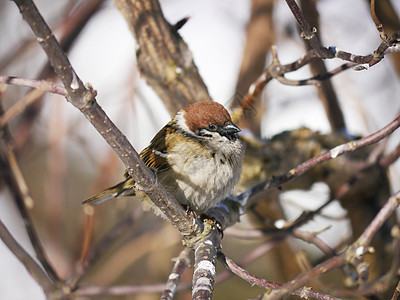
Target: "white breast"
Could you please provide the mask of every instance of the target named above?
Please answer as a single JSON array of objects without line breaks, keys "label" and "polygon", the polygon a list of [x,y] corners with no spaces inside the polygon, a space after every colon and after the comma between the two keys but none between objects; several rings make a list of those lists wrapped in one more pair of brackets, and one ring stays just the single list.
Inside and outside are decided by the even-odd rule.
[{"label": "white breast", "polygon": [[[169,162],[175,162],[168,171],[159,174],[159,180],[181,204],[187,205],[198,214],[205,213],[209,208],[213,207],[228,196],[240,178],[242,162],[241,162],[243,153],[240,141],[229,141],[225,138],[217,143],[223,142],[223,148],[221,144],[206,148],[200,152],[197,143],[184,143],[175,146],[171,152],[167,154]],[[216,152],[215,148],[221,149]]]}]

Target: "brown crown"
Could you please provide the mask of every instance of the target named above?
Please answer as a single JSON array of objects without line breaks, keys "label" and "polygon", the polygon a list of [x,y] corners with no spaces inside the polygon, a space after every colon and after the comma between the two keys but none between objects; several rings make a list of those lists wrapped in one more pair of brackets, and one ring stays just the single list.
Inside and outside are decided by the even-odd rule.
[{"label": "brown crown", "polygon": [[220,104],[216,102],[210,101],[201,102],[190,105],[182,109],[185,111],[185,117],[186,123],[190,130],[194,132],[198,129],[202,128],[206,128],[208,125],[213,124],[224,125],[226,122],[231,120],[229,112]]}]

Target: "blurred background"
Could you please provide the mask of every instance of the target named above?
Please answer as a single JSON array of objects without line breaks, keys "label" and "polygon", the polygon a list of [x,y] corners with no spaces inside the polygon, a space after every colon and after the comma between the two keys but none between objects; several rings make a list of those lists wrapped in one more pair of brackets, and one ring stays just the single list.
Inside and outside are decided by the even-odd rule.
[{"label": "blurred background", "polygon": [[[29,211],[41,241],[52,264],[62,279],[72,273],[80,256],[84,226],[84,214],[80,202],[123,178],[124,167],[117,157],[84,117],[61,96],[46,93],[8,123],[15,141],[15,151],[35,204]],[[135,41],[124,19],[111,1],[37,0],[36,4],[57,37],[65,43],[71,63],[82,80],[91,84],[98,94],[97,101],[139,152],[146,147],[155,133],[169,121],[170,116],[163,103],[142,78],[136,67]],[[148,212],[143,212],[139,203],[123,199],[95,207],[92,245],[97,244],[121,219],[127,227],[102,254],[81,279],[80,286],[146,285],[165,283],[173,264],[172,260],[182,249],[180,235],[172,226]],[[195,61],[213,99],[227,106],[235,99],[242,97],[246,91],[238,91],[237,84],[246,41],[246,30],[255,1],[243,0],[161,0],[160,4],[167,20],[172,24],[189,15],[189,20],[179,32],[191,50]],[[344,116],[348,135],[366,135],[379,129],[395,118],[399,111],[400,88],[396,61],[389,54],[383,61],[368,70],[360,71],[349,70],[334,77],[332,81]],[[264,90],[255,110],[260,127],[258,132],[243,124],[245,135],[268,139],[281,132],[306,127],[321,133],[329,133],[331,128],[315,86],[293,87],[272,81]],[[319,0],[317,5],[320,23],[318,28],[324,46],[334,46],[352,53],[364,55],[373,52],[381,41],[370,15],[368,0]],[[0,74],[34,79],[52,77],[45,55],[13,2],[1,0],[0,5]],[[265,1],[272,4],[271,37],[282,65],[297,60],[307,51],[291,12],[283,0]],[[0,299],[44,299],[41,289],[4,245],[0,242]],[[327,218],[318,217],[301,229],[315,231],[330,227],[320,235],[332,248],[352,237],[352,230],[344,208],[336,201],[323,211]],[[314,183],[310,190],[286,191],[279,196],[287,220],[296,218],[305,209],[314,209],[328,199],[329,187],[323,183]],[[7,189],[0,190],[0,218],[29,253],[34,254],[19,213]],[[246,266],[246,270],[274,282],[285,282],[293,274],[276,253],[266,253]],[[236,277],[231,277],[215,286],[215,299],[239,299],[255,297],[263,291]],[[264,239],[245,240],[226,233],[223,242],[223,252],[238,262],[263,245]],[[304,250],[310,262],[318,262],[324,254],[313,246],[291,239],[286,244],[295,254]],[[31,89],[8,85],[1,100],[5,110],[22,97]],[[399,161],[390,168],[390,190],[397,191],[400,186]],[[287,76],[291,80],[308,78],[313,75],[307,66]],[[159,299],[158,293],[141,293],[134,295],[122,296],[117,299]],[[251,220],[245,215],[232,231],[252,228]],[[400,135],[395,132],[387,145],[388,152],[399,143]],[[343,62],[336,60],[325,60],[328,69],[333,69]],[[177,299],[190,299],[190,290],[178,293]],[[392,0],[394,11],[400,16],[400,2]],[[183,282],[191,282],[191,269],[184,274]],[[264,62],[266,66],[272,61],[269,53]]]}]

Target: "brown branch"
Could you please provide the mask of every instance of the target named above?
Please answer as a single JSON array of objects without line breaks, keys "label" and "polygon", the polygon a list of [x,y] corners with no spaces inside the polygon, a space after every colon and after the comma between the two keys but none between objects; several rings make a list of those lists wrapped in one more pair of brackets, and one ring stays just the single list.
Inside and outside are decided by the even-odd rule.
[{"label": "brown branch", "polygon": [[[28,209],[29,208],[33,207],[34,203],[24,178],[20,169],[15,155],[13,151],[12,144],[13,142],[7,125],[1,129],[2,136],[5,142],[5,154],[7,158],[7,161],[0,160],[1,168],[6,173],[5,180],[10,191],[13,195],[14,199],[22,218],[26,230],[36,255],[39,261],[47,273],[47,275],[54,284],[58,284],[60,280],[53,267],[51,266],[38,236],[35,228],[29,214]],[[0,115],[2,112],[2,108],[0,105]]]},{"label": "brown branch", "polygon": [[2,116],[0,120],[0,127],[2,127],[6,125],[12,118],[21,113],[31,104],[41,98],[45,92],[42,90],[34,89],[28,93],[22,98],[18,101],[16,102],[9,108],[5,112]]},{"label": "brown branch", "polygon": [[134,223],[134,218],[132,213],[126,214],[126,216],[119,220],[117,224],[107,232],[107,233],[96,245],[92,247],[84,260],[78,261],[73,271],[69,276],[66,281],[66,285],[70,287],[73,291],[74,290],[84,275],[89,272],[90,268],[94,267],[96,263],[107,250],[114,245],[114,242],[130,229]]},{"label": "brown branch", "polygon": [[347,251],[347,260],[352,263],[356,264],[360,263],[361,259],[369,250],[368,246],[369,246],[371,242],[377,231],[381,228],[384,223],[390,216],[400,204],[400,191],[390,197],[386,203],[368,226],[363,233],[357,240]]},{"label": "brown branch", "polygon": [[[243,267],[244,267],[259,258],[267,252],[274,248],[275,247],[281,242],[284,240],[284,236],[278,236],[280,237],[275,237],[262,244],[261,245],[254,249],[249,253],[244,258],[239,261],[239,264]],[[233,273],[228,270],[225,270],[225,271],[218,274],[216,278],[216,283],[220,283],[226,280]],[[243,231],[248,232],[250,231],[247,231],[243,230]],[[229,234],[229,235],[234,236],[234,235]],[[226,231],[224,231],[225,235]]]},{"label": "brown branch", "polygon": [[327,58],[332,58],[336,57],[341,59],[360,64],[368,64],[370,67],[381,61],[387,49],[399,43],[400,41],[400,32],[396,32],[384,39],[377,49],[373,55],[361,56],[363,55],[355,55],[348,52],[339,50],[335,47],[331,47],[327,48],[322,46],[318,38],[315,33],[317,32],[317,28],[312,28],[307,22],[302,12],[294,0],[286,0],[287,5],[288,5],[296,19],[302,31],[301,36],[310,43],[311,48],[315,50],[320,58],[326,59]]},{"label": "brown branch", "polygon": [[[218,252],[218,259],[223,263],[226,268],[241,278],[247,281],[253,285],[259,286],[273,291],[277,289],[283,287],[278,284],[255,276],[250,273],[234,263],[231,259],[227,258],[222,252]],[[304,287],[297,290],[292,291],[291,293],[298,296],[307,298],[320,299],[330,300],[339,299],[329,295],[314,291],[308,287]],[[272,299],[270,295],[272,295],[267,293],[265,296],[265,299]]]},{"label": "brown branch", "polygon": [[246,191],[233,198],[239,203],[237,209],[243,209],[248,205],[246,200],[262,191],[278,187],[283,184],[292,180],[303,174],[312,168],[327,161],[335,158],[346,153],[353,152],[359,149],[378,142],[388,136],[400,126],[400,115],[383,128],[363,138],[343,144],[339,145],[332,149],[314,157],[300,164],[286,173],[260,182]]},{"label": "brown branch", "polygon": [[368,227],[364,231],[362,235],[358,239],[349,249],[338,256],[332,258],[318,265],[308,272],[304,273],[270,293],[270,300],[280,299],[286,295],[291,293],[299,287],[304,285],[311,279],[324,273],[347,262],[351,263],[356,267],[361,264],[362,258],[365,254],[369,253],[370,249],[367,247],[378,230],[399,205],[400,201],[400,191],[391,197],[375,217]]},{"label": "brown branch", "polygon": [[337,146],[334,148],[310,159],[291,170],[287,173],[283,175],[273,178],[266,183],[266,189],[270,188],[275,187],[303,174],[310,169],[324,162],[350,152],[353,152],[359,149],[378,142],[379,141],[388,136],[397,129],[400,125],[400,115],[387,125],[381,129],[371,134],[366,137]]},{"label": "brown branch", "polygon": [[92,206],[85,206],[84,209],[84,224],[82,241],[81,246],[80,260],[77,262],[73,271],[69,276],[65,282],[68,287],[72,290],[76,289],[78,283],[87,270],[88,266],[89,266],[88,261],[88,257],[90,253],[90,250],[92,239],[94,220],[94,210]]},{"label": "brown branch", "polygon": [[395,279],[398,278],[398,271],[400,264],[400,231],[397,225],[392,228],[393,243],[393,247],[392,255],[393,259],[390,268],[386,274],[377,279],[370,282],[365,283],[362,288],[356,289],[335,289],[335,294],[341,297],[361,297],[370,295],[374,295],[385,292],[390,288],[393,287]]},{"label": "brown branch", "polygon": [[316,266],[308,272],[305,272],[298,276],[294,279],[278,288],[271,291],[269,295],[269,300],[275,300],[282,299],[286,295],[292,294],[295,291],[300,287],[305,285],[308,281],[318,276],[326,273],[331,270],[344,264],[345,262],[345,256],[343,252],[341,255],[333,257]]},{"label": "brown branch", "polygon": [[[80,288],[72,294],[75,296],[79,297],[102,296],[100,297],[109,296],[121,296],[144,293],[161,293],[165,287],[165,283],[158,283],[160,284],[155,284],[132,286],[116,286],[118,285],[108,287],[92,286],[88,286]],[[178,287],[178,291],[188,287]]]},{"label": "brown branch", "polygon": [[[1,128],[2,137],[5,142],[5,149],[7,161],[0,160],[1,168],[6,173],[5,180],[13,196],[24,223],[24,225],[37,258],[41,264],[46,273],[43,272],[41,268],[36,263],[15,240],[5,227],[0,220],[1,232],[1,237],[3,241],[22,263],[28,271],[43,289],[46,295],[57,290],[57,286],[60,282],[60,279],[48,260],[45,252],[37,234],[27,208],[33,206],[33,201],[26,183],[18,164],[12,148],[12,138],[7,125]],[[0,114],[2,118],[3,109],[0,105]]]},{"label": "brown branch", "polygon": [[138,64],[141,74],[164,102],[171,115],[173,115],[181,108],[189,104],[200,101],[211,100],[207,88],[199,74],[198,70],[193,60],[192,55],[187,45],[183,40],[174,26],[172,26],[165,20],[160,6],[157,0],[131,0],[125,1],[119,0],[115,0],[116,7],[120,10],[134,35],[137,45],[136,53]]},{"label": "brown branch", "polygon": [[[376,14],[380,22],[384,28],[385,34],[391,35],[392,34],[400,29],[400,20],[399,16],[390,0],[380,0],[375,2],[374,6]],[[391,56],[393,65],[396,69],[398,75],[400,71],[400,53],[394,53]],[[372,3],[367,3],[370,5]],[[370,0],[366,1],[371,2]]]},{"label": "brown branch", "polygon": [[55,283],[50,280],[47,275],[31,256],[29,255],[13,237],[4,225],[0,219],[0,237],[3,242],[8,248],[19,260],[24,266],[28,272],[32,277],[42,288],[45,294],[49,296],[57,290]]},{"label": "brown branch", "polygon": [[384,40],[388,37],[387,36],[384,31],[382,23],[381,24],[376,14],[375,9],[375,0],[371,0],[370,11],[371,9],[371,15],[377,29],[379,33],[382,40]]},{"label": "brown branch", "polygon": [[383,168],[387,168],[395,162],[400,156],[400,142],[393,151],[385,156],[381,157],[379,161],[380,166]]},{"label": "brown branch", "polygon": [[201,233],[201,224],[196,220],[188,216],[176,200],[171,197],[157,180],[155,175],[144,164],[139,155],[126,138],[113,123],[108,117],[95,100],[95,92],[90,88],[86,88],[74,70],[48,26],[31,0],[14,0],[21,12],[24,18],[31,27],[38,41],[47,55],[52,66],[66,88],[68,101],[81,111],[114,150],[126,167],[128,172],[135,180],[138,188],[147,194],[154,204],[159,207],[177,229],[186,237]]},{"label": "brown branch", "polygon": [[43,91],[45,91],[57,94],[64,96],[67,96],[67,91],[64,86],[49,81],[43,80],[35,80],[9,76],[0,75],[0,84],[4,84],[20,86],[24,86],[34,88]]},{"label": "brown branch", "polygon": [[296,228],[294,229],[293,230],[293,236],[307,243],[312,244],[322,251],[325,255],[331,256],[335,256],[336,252],[327,244],[321,239],[318,237],[316,233],[308,232],[300,230]]},{"label": "brown branch", "polygon": [[[318,96],[322,103],[326,114],[329,121],[330,125],[332,131],[344,131],[346,127],[344,117],[341,109],[339,103],[336,92],[333,87],[332,83],[329,79],[325,79],[327,80],[322,81],[316,87]],[[305,17],[312,25],[319,29],[319,15],[317,9],[317,2],[314,0],[301,0],[301,6]],[[327,74],[327,69],[324,60],[312,60],[309,65],[311,71],[314,76],[318,76],[320,74]],[[306,43],[308,50],[311,50],[310,44]],[[314,33],[320,38],[318,32]]]},{"label": "brown branch", "polygon": [[310,44],[311,48],[317,52],[319,57],[324,58],[334,58],[334,53],[331,48],[323,47],[316,34],[317,30],[314,26],[312,29],[306,20],[302,12],[294,0],[286,0],[286,2],[292,12],[298,23],[302,31],[301,36]]},{"label": "brown branch", "polygon": [[192,282],[192,299],[212,299],[216,273],[216,258],[218,250],[220,246],[221,239],[219,235],[218,229],[214,227],[215,228],[211,228],[209,234],[196,244],[194,248],[195,252],[194,270]]},{"label": "brown branch", "polygon": [[[239,106],[250,86],[263,72],[268,51],[273,44],[275,38],[274,33],[273,14],[274,0],[252,0],[250,17],[246,29],[246,40],[243,51],[240,69],[235,88],[235,97],[229,107],[234,107]],[[256,136],[260,136],[260,122],[262,115],[262,109],[259,101],[253,101],[253,106],[251,110],[246,113],[245,117],[239,125],[241,127],[249,128]]]},{"label": "brown branch", "polygon": [[176,292],[182,276],[184,272],[190,263],[190,259],[189,255],[192,250],[191,249],[186,247],[185,249],[181,251],[180,255],[176,258],[176,261],[170,274],[164,290],[161,296],[161,300],[171,300],[173,299]]}]

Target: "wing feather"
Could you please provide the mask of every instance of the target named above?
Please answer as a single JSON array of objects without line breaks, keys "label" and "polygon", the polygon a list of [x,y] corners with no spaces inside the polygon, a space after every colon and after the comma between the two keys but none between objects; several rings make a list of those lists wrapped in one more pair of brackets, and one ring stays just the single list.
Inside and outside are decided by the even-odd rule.
[{"label": "wing feather", "polygon": [[158,172],[162,172],[171,169],[167,159],[168,147],[166,143],[166,137],[170,135],[175,129],[169,123],[158,132],[151,142],[150,145],[141,152],[140,155],[144,161],[147,167],[154,168]]}]

